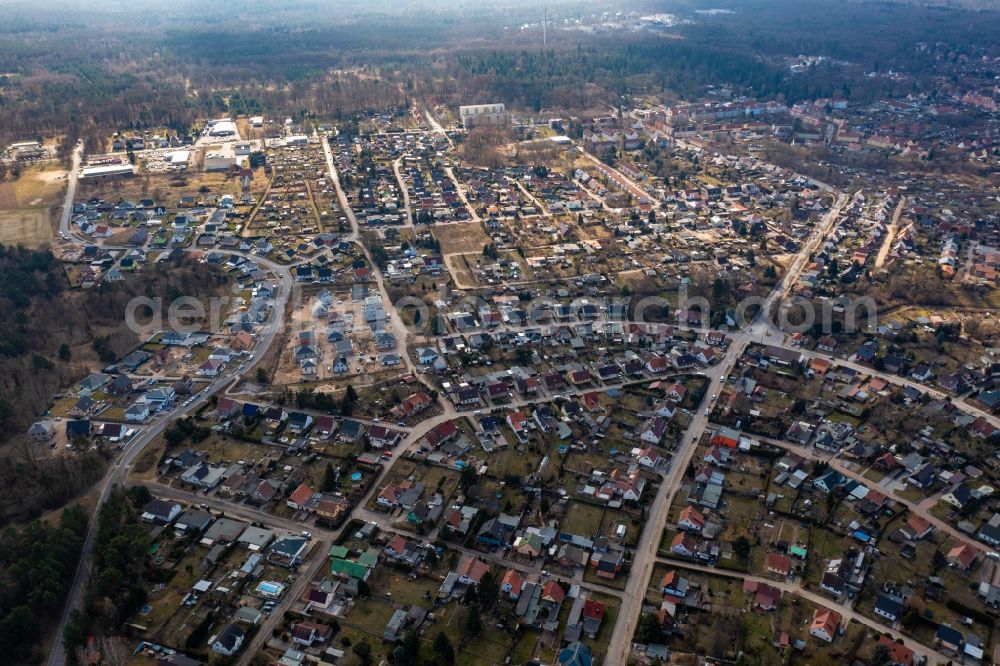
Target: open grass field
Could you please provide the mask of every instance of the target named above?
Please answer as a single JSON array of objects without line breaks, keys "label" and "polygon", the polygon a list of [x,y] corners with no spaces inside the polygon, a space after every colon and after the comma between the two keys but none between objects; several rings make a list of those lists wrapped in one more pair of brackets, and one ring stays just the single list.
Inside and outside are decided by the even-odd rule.
[{"label": "open grass field", "polygon": [[32,167],[24,170],[18,178],[0,183],[0,243],[36,248],[51,242],[57,217],[57,207],[65,185],[65,171],[60,168]]},{"label": "open grass field", "polygon": [[485,232],[481,223],[477,222],[470,222],[442,225],[433,229],[433,235],[441,243],[441,252],[446,255],[456,253],[481,252],[483,247],[490,242],[490,238]]}]

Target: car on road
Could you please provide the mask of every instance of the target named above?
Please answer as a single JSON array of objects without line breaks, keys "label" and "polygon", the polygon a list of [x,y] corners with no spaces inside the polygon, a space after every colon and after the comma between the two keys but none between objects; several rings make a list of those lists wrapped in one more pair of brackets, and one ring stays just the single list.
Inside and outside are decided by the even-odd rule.
[{"label": "car on road", "polygon": [[303,530],[301,533],[302,536],[307,538],[311,538],[312,535],[311,532],[307,531],[308,530]]}]

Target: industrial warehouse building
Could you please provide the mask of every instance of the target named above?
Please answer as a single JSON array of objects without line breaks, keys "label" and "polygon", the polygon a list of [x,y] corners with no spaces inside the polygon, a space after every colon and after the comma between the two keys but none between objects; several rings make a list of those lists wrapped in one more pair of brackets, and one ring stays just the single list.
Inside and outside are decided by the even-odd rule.
[{"label": "industrial warehouse building", "polygon": [[129,177],[135,175],[135,166],[127,164],[100,165],[84,167],[81,171],[79,179],[94,179],[124,177]]},{"label": "industrial warehouse building", "polygon": [[211,126],[208,133],[212,137],[238,137],[238,131],[236,123],[229,119],[220,119],[211,122]]},{"label": "industrial warehouse building", "polygon": [[220,147],[214,146],[205,153],[203,167],[205,171],[226,171],[238,164],[234,149],[230,145]]}]

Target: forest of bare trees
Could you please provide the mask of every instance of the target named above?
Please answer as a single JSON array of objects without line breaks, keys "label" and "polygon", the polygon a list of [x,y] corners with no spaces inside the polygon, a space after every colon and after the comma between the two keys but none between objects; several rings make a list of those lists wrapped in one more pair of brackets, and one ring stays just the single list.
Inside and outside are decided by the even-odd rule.
[{"label": "forest of bare trees", "polygon": [[[689,98],[704,93],[705,85],[727,83],[737,92],[792,101],[837,96],[865,101],[884,95],[909,92],[914,84],[860,76],[865,68],[903,67],[918,74],[934,62],[911,46],[918,41],[948,42],[973,54],[977,44],[994,44],[1000,21],[997,14],[968,15],[960,11],[883,5],[845,5],[828,0],[747,2],[742,15],[703,17],[664,36],[619,31],[583,32],[553,29],[544,49],[533,32],[507,29],[526,19],[537,20],[534,2],[495,7],[485,4],[463,12],[444,7],[416,9],[411,3],[377,15],[367,4],[331,14],[310,3],[278,7],[257,0],[240,3],[245,8],[237,25],[223,15],[233,9],[205,7],[195,18],[163,6],[162,13],[129,17],[129,7],[114,7],[121,30],[111,33],[101,28],[102,12],[52,11],[40,6],[0,28],[0,50],[5,56],[0,73],[0,141],[66,135],[65,146],[81,137],[96,151],[112,131],[166,126],[184,132],[201,119],[226,114],[252,113],[342,119],[363,111],[399,108],[415,97],[453,105],[499,100],[524,111],[592,109],[644,91]],[[791,77],[779,58],[806,52],[826,54],[850,64],[815,68],[806,74]],[[558,9],[566,17],[596,9],[567,3]]]},{"label": "forest of bare trees", "polygon": [[166,300],[181,294],[204,298],[226,291],[228,280],[224,274],[205,265],[193,263],[175,267],[152,267],[127,281],[108,283],[88,291],[69,290],[62,264],[46,252],[0,247],[0,445],[15,433],[22,433],[51,403],[53,394],[129,351],[140,341],[125,325],[124,314],[128,301],[137,295],[163,296]]}]

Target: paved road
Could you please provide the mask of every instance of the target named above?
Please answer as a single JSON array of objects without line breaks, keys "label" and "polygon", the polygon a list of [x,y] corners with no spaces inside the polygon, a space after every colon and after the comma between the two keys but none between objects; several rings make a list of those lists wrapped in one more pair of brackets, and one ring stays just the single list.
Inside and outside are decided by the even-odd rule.
[{"label": "paved road", "polygon": [[[380,268],[373,260],[370,252],[360,240],[359,224],[343,190],[333,160],[327,136],[325,134],[320,137],[326,159],[330,178],[334,185],[340,205],[350,223],[353,232],[344,239],[355,242],[365,256],[380,294],[387,319],[387,327],[395,337],[400,346],[400,357],[409,372],[430,392],[436,392],[435,387],[420,372],[410,353],[408,342],[411,333],[395,308],[385,286],[385,280]],[[454,413],[454,407],[450,402],[439,397],[438,401],[445,413]]]},{"label": "paved road", "polygon": [[97,512],[113,489],[126,481],[133,461],[139,456],[148,444],[154,440],[176,419],[194,412],[214,395],[236,381],[241,376],[252,372],[264,357],[275,337],[283,328],[284,310],[293,288],[293,284],[289,268],[259,257],[254,257],[255,261],[271,270],[278,278],[278,291],[271,320],[261,333],[252,358],[244,366],[242,370],[225,375],[217,379],[204,389],[197,398],[187,405],[179,404],[170,412],[157,415],[150,424],[128,444],[120,458],[106,473],[98,485],[100,489],[99,499],[89,523],[81,556],[56,633],[52,651],[47,662],[49,666],[64,666],[67,656],[62,644],[62,637],[72,610],[83,606],[85,586],[91,568],[93,544],[97,529]]},{"label": "paved road", "polygon": [[[801,446],[782,440],[755,435],[750,435],[753,439],[780,447],[810,460],[827,462],[830,467],[838,471],[847,477],[857,481],[870,488],[875,485],[874,481],[848,467],[846,463],[835,456],[828,454],[822,454],[812,447]],[[962,533],[949,524],[937,518],[919,503],[913,502],[893,493],[884,493],[894,501],[907,507],[911,513],[925,519],[937,529],[956,539],[969,544],[979,550],[984,550],[979,544],[971,539],[969,535]]]},{"label": "paved road", "polygon": [[684,435],[674,455],[669,472],[661,484],[649,510],[645,528],[636,549],[623,601],[607,652],[609,663],[622,664],[627,663],[632,644],[632,638],[640,617],[647,587],[656,559],[656,554],[669,513],[684,473],[708,424],[708,416],[722,383],[751,341],[776,338],[779,342],[785,336],[769,321],[768,312],[789,292],[801,273],[812,251],[831,230],[847,198],[842,194],[814,232],[814,237],[802,247],[783,279],[764,301],[759,313],[750,326],[732,336],[730,345],[720,363],[705,372],[711,379],[705,394],[709,396],[704,409],[699,409]]},{"label": "paved road", "polygon": [[340,207],[344,215],[349,221],[351,228],[351,233],[344,237],[345,240],[356,241],[359,237],[359,231],[357,221],[352,208],[348,201],[340,182],[339,175],[334,164],[332,152],[327,135],[325,133],[320,136],[322,146],[327,164],[328,172],[331,181],[334,185]]},{"label": "paved road", "polygon": [[[235,519],[263,524],[274,529],[295,533],[301,531],[304,524],[300,521],[280,517],[262,510],[243,504],[234,503],[215,496],[205,496],[198,493],[156,482],[145,484],[155,496],[180,502],[206,504],[210,509]],[[364,507],[381,487],[380,482],[389,471],[388,467],[382,469],[364,497],[356,505],[342,527],[331,531],[314,525],[307,527],[314,538],[331,543],[338,542],[353,519],[377,524],[381,531],[402,536],[414,540],[433,541],[431,537],[420,537],[408,531],[395,528],[392,523],[390,513],[371,511]],[[526,575],[534,575],[542,579],[543,566],[541,560],[530,563],[506,558],[499,552],[486,552],[449,542],[449,548],[465,555],[477,557],[499,569],[494,573],[500,578],[503,573],[500,569],[512,568]],[[579,585],[585,589],[621,598],[623,591],[603,584],[582,581],[582,569],[577,576],[567,576],[559,572],[548,572],[546,578]],[[293,602],[299,595],[286,594],[271,616],[276,619],[280,616],[285,602]],[[311,556],[325,562],[327,550],[322,550],[314,547]],[[263,626],[258,635],[270,635],[270,631],[265,631]],[[298,579],[312,580],[312,576],[299,575]],[[249,656],[255,651],[249,650],[245,653]]]},{"label": "paved road", "polygon": [[875,621],[859,613],[849,606],[826,597],[801,588],[798,584],[774,580],[767,578],[719,568],[660,557],[656,560],[663,564],[723,577],[768,584],[779,589],[786,594],[795,594],[817,605],[836,610],[847,621],[856,621],[882,634],[890,634],[894,640],[901,639],[918,655],[926,657],[929,664],[932,657],[942,663],[949,662],[952,658],[903,636],[900,632]]},{"label": "paved road", "polygon": [[393,169],[397,184],[401,191],[404,201],[405,217],[406,223],[402,226],[409,228],[413,228],[413,217],[410,199],[409,192],[400,170],[400,166],[405,156],[401,156],[393,162]]},{"label": "paved road", "polygon": [[[619,619],[608,649],[610,663],[626,663],[654,563],[665,560],[656,555],[668,511],[679,488],[679,482],[689,462],[697,441],[707,424],[707,410],[692,422],[679,447],[670,471],[655,499],[647,520],[649,524],[637,549],[630,578],[619,614]],[[830,232],[847,199],[841,194],[810,240],[798,252],[783,280],[766,300],[762,311],[766,313],[790,292],[814,251]],[[785,346],[783,333],[765,317],[760,316],[746,330],[733,336],[729,350],[723,360],[714,370],[709,392],[714,395],[718,392],[719,380],[726,376],[749,342],[756,341]],[[943,393],[902,377],[875,372],[869,367],[845,361],[836,361],[863,373],[879,376],[895,384],[913,386],[938,397],[945,397]],[[899,501],[949,535],[968,541],[950,526],[935,518],[907,500],[894,496]],[[899,633],[859,614],[845,606],[841,611],[847,620],[854,619],[880,631],[901,638]],[[830,600],[786,583],[779,585],[784,591],[793,591],[817,603],[828,606],[836,605]],[[909,640],[917,653],[945,661],[949,658],[939,652]],[[846,468],[838,461],[831,461],[832,465],[846,475],[870,485],[871,481]],[[774,442],[808,457],[815,457],[815,453],[787,442]],[[967,403],[962,408],[998,423],[997,418]],[[725,575],[746,580],[767,580],[728,570]],[[683,564],[686,567],[717,574],[721,569]],[[802,351],[806,357],[830,357]]]},{"label": "paved road", "polygon": [[72,160],[72,166],[67,176],[67,188],[61,213],[59,230],[60,236],[84,243],[89,242],[77,236],[70,229],[70,224],[74,203],[75,193],[77,188],[83,153],[84,146],[81,139],[74,150]]},{"label": "paved road", "polygon": [[445,137],[449,144],[449,146],[455,146],[452,140],[448,135],[444,128],[440,124],[430,111],[431,110],[424,108],[424,115],[433,129],[435,131]]},{"label": "paved road", "polygon": [[899,201],[897,206],[894,211],[888,231],[874,263],[874,269],[878,269],[883,266],[890,251],[891,251],[898,229],[899,218],[907,203],[907,197],[902,196]]},{"label": "paved road", "polygon": [[467,198],[465,188],[458,180],[454,174],[453,167],[450,166],[445,168],[445,172],[456,188],[456,192],[469,213],[472,222],[480,223],[481,219],[476,211],[474,206],[471,205]]},{"label": "paved road", "polygon": [[942,400],[951,400],[962,410],[978,417],[982,417],[994,425],[1000,427],[1000,417],[982,409],[963,398],[956,399],[944,391],[906,377],[876,370],[872,367],[844,359],[832,357],[828,354],[805,350],[782,344],[780,346],[801,353],[804,358],[809,359],[819,358],[830,361],[834,364],[853,369],[857,372],[866,375],[883,379],[888,383],[902,387],[911,387],[921,392]]}]

